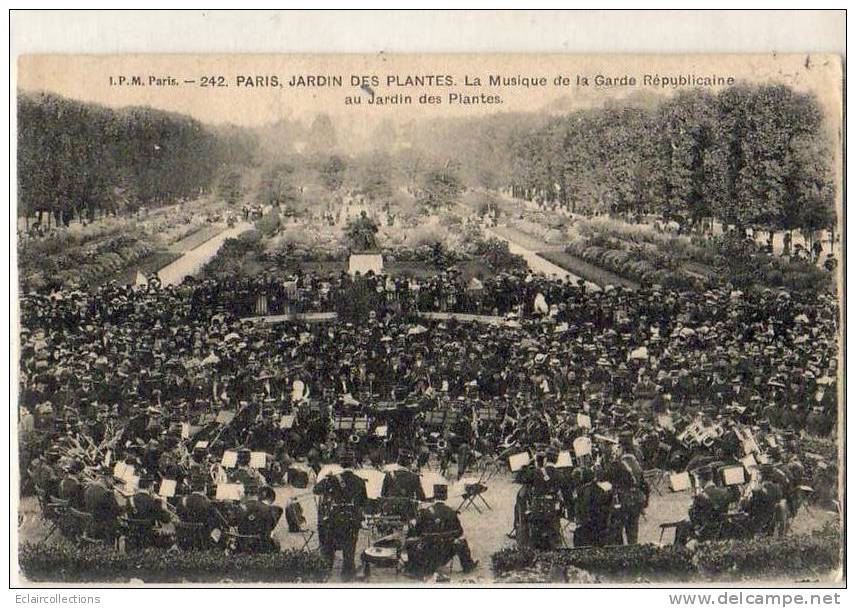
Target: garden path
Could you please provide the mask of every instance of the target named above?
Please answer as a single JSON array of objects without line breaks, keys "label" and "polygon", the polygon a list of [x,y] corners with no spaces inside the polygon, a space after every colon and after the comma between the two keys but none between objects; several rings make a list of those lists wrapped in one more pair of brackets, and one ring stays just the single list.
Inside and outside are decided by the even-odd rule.
[{"label": "garden path", "polygon": [[[536,253],[493,231],[488,228],[484,228],[484,231],[487,236],[499,239],[508,243],[509,247],[509,251],[513,254],[522,256],[532,271],[538,273],[550,276],[554,275],[560,279],[568,279],[572,281],[578,281],[580,277],[543,258]],[[585,284],[588,289],[599,291],[601,287],[586,280]]]},{"label": "garden path", "polygon": [[196,274],[208,262],[215,256],[226,239],[235,237],[255,227],[252,223],[241,222],[206,241],[197,247],[187,252],[175,261],[159,271],[158,276],[164,286],[169,285],[176,285],[182,282],[185,277]]}]

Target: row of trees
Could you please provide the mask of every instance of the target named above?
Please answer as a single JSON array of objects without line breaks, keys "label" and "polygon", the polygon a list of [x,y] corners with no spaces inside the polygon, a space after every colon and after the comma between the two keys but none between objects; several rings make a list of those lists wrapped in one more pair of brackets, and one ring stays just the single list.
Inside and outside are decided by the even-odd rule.
[{"label": "row of trees", "polygon": [[560,203],[576,211],[654,212],[691,225],[711,216],[739,226],[813,231],[834,224],[834,191],[831,168],[832,155],[824,130],[822,112],[815,98],[782,85],[740,86],[731,87],[716,94],[706,90],[682,92],[653,108],[617,107],[579,111],[557,118],[511,142],[512,149],[511,188],[518,197]]},{"label": "row of trees", "polygon": [[255,141],[242,130],[231,128],[208,128],[190,117],[146,108],[125,108],[117,110],[91,104],[86,104],[49,94],[22,94],[18,98],[17,118],[18,130],[18,214],[28,217],[45,213],[53,214],[58,223],[67,223],[76,215],[93,218],[97,212],[118,212],[123,208],[195,197],[207,191],[221,167],[229,163],[250,162]]}]

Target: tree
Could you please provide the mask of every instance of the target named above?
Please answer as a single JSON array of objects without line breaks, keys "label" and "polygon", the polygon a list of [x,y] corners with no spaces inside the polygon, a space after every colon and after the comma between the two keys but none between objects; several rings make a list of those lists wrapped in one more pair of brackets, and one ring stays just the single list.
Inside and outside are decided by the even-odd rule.
[{"label": "tree", "polygon": [[321,165],[320,172],[321,181],[327,189],[334,193],[340,189],[344,182],[345,172],[347,167],[345,162],[340,156],[332,155]]},{"label": "tree", "polygon": [[464,191],[464,187],[454,168],[447,163],[444,167],[427,171],[423,178],[421,188],[417,197],[418,202],[425,211],[432,211],[449,207],[456,202],[460,194]]},{"label": "tree", "polygon": [[224,174],[220,182],[219,189],[220,195],[228,204],[235,205],[241,201],[244,195],[243,186],[243,178],[241,173],[236,170],[230,170]]},{"label": "tree", "polygon": [[388,199],[393,195],[392,176],[392,161],[388,154],[382,153],[376,153],[364,159],[359,173],[357,190],[361,193],[371,202]]},{"label": "tree", "polygon": [[715,114],[715,97],[704,89],[680,93],[659,106],[654,118],[655,122],[654,131],[657,135],[653,154],[649,164],[654,196],[654,206],[666,219],[675,220],[682,224],[686,218],[691,225],[711,215],[708,176],[713,167],[712,151],[714,144]]},{"label": "tree", "polygon": [[314,119],[309,129],[308,138],[306,149],[309,154],[329,154],[336,149],[337,141],[337,137],[336,130],[330,117],[326,114],[318,114]]},{"label": "tree", "polygon": [[18,174],[19,210],[26,215],[52,212],[60,223],[67,223],[75,213],[95,218],[97,211],[118,212],[128,192],[131,200],[145,204],[193,197],[210,188],[222,163],[221,152],[227,140],[197,121],[186,116],[145,108],[112,109],[97,105],[77,102],[54,95],[21,93],[18,97]]},{"label": "tree", "polygon": [[262,202],[277,207],[297,201],[300,197],[299,190],[294,182],[295,169],[292,165],[285,163],[279,163],[264,171],[261,178],[259,190],[259,195]]}]

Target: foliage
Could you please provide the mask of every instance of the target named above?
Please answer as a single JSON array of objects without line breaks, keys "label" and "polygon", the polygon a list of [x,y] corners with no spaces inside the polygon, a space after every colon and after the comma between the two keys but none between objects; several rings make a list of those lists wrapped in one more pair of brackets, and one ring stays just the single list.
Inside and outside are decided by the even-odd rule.
[{"label": "foliage", "polygon": [[243,183],[243,176],[238,170],[231,170],[224,173],[219,184],[219,193],[222,199],[227,203],[231,205],[237,205],[242,199],[244,194]]},{"label": "foliage", "polygon": [[840,529],[834,525],[814,533],[773,538],[759,537],[747,540],[734,540],[703,543],[694,550],[672,545],[662,547],[651,544],[610,547],[588,547],[546,552],[508,547],[494,553],[491,559],[493,571],[498,577],[512,572],[548,566],[552,570],[567,567],[582,569],[594,575],[616,580],[634,579],[640,577],[665,579],[674,581],[718,579],[735,575],[766,576],[804,576],[808,570],[822,575],[838,567],[841,562],[842,541]]},{"label": "foliage", "polygon": [[133,578],[148,583],[216,582],[226,579],[237,582],[322,583],[328,579],[327,564],[319,553],[289,549],[280,553],[230,555],[222,552],[208,551],[181,552],[150,548],[122,553],[100,546],[77,547],[69,545],[54,545],[23,543],[19,552],[19,562],[24,575],[28,580],[70,583],[91,582],[125,582]]},{"label": "foliage", "polygon": [[746,289],[756,285],[762,285],[770,287],[785,287],[795,291],[805,291],[814,292],[832,288],[832,276],[810,263],[796,259],[788,259],[768,255],[759,251],[755,243],[734,233],[728,233],[715,238],[712,243],[717,251],[717,270],[736,287]]},{"label": "foliage", "polygon": [[518,569],[531,567],[539,563],[561,564],[585,570],[592,574],[629,577],[644,576],[667,576],[677,579],[684,579],[695,572],[691,554],[686,548],[674,546],[660,547],[650,544],[615,547],[590,547],[564,551],[542,552],[529,549],[519,549],[515,547],[504,548],[492,556],[492,568],[495,574],[501,574]]},{"label": "foliage", "polygon": [[701,280],[688,274],[681,268],[680,263],[673,255],[653,248],[649,249],[638,246],[625,247],[624,242],[599,233],[588,239],[580,239],[570,242],[566,248],[566,252],[578,257],[584,261],[612,272],[623,278],[638,282],[646,282],[650,284],[659,284],[670,289],[683,290],[700,287]]},{"label": "foliage", "polygon": [[840,530],[835,527],[828,527],[814,534],[792,535],[774,539],[766,538],[754,538],[747,540],[734,540],[705,543],[695,556],[695,564],[700,572],[712,576],[735,572],[745,576],[779,574],[793,574],[806,575],[809,571],[824,572],[837,568],[840,564],[842,547]]},{"label": "foliage", "polygon": [[264,215],[255,222],[255,227],[264,237],[269,238],[276,234],[280,229],[282,225],[282,221],[279,212],[275,209],[273,209]]},{"label": "foliage", "polygon": [[736,230],[711,239],[696,239],[658,232],[649,226],[640,226],[608,219],[579,220],[573,228],[582,238],[571,239],[565,248],[566,252],[627,279],[661,284],[665,287],[680,290],[693,289],[710,282],[726,282],[739,289],[751,289],[759,285],[774,288],[785,287],[798,292],[828,290],[831,286],[831,275],[808,262],[768,255],[760,250],[754,241],[741,237]]},{"label": "foliage", "polygon": [[496,238],[476,240],[475,255],[483,258],[494,268],[500,271],[522,270],[528,267],[522,256],[516,255],[511,253],[507,242]]},{"label": "foliage", "polygon": [[322,182],[325,187],[332,192],[336,192],[342,187],[347,166],[342,157],[336,155],[332,155],[323,163],[319,171]]},{"label": "foliage", "polygon": [[356,190],[371,202],[387,200],[393,195],[392,162],[388,155],[382,154],[376,154],[364,160],[359,169]]},{"label": "foliage", "polygon": [[67,223],[75,213],[86,214],[92,219],[97,209],[115,212],[138,205],[197,196],[209,187],[232,146],[233,133],[211,130],[189,117],[147,108],[114,109],[74,101],[50,94],[33,94],[21,93],[18,98],[17,116],[18,132],[18,206],[20,215],[31,215],[43,211],[54,213],[60,223]]},{"label": "foliage", "polygon": [[707,91],[684,91],[652,108],[614,107],[576,111],[511,139],[511,187],[515,196],[546,203],[558,203],[575,211],[641,214],[652,212],[690,226],[711,215],[741,227],[799,228],[808,232],[833,225],[835,219],[831,159],[820,107],[813,95],[800,93],[784,85],[739,85],[714,94]]},{"label": "foliage", "polygon": [[448,208],[455,203],[460,195],[464,190],[464,186],[454,169],[448,165],[440,169],[431,169],[424,174],[417,198],[419,204],[425,211],[434,211]]},{"label": "foliage", "polygon": [[306,148],[309,153],[315,153],[328,154],[336,148],[337,142],[337,133],[332,121],[327,114],[317,114],[310,127],[307,137],[308,140]]},{"label": "foliage", "polygon": [[293,166],[287,163],[278,163],[265,170],[262,175],[259,186],[260,203],[275,206],[286,205],[300,199],[299,190],[295,184],[294,174],[295,170]]},{"label": "foliage", "polygon": [[261,255],[264,250],[261,233],[256,230],[250,230],[240,234],[237,238],[226,239],[215,257],[203,267],[202,272],[206,276],[245,276],[249,272],[245,262],[248,257]]}]

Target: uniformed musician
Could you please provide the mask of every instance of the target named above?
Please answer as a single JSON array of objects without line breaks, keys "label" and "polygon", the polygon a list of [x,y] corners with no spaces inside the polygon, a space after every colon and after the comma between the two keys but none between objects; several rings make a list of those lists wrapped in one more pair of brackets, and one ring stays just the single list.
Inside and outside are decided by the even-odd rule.
[{"label": "uniformed musician", "polygon": [[406,544],[408,559],[407,569],[421,576],[429,575],[457,556],[465,573],[473,572],[478,566],[479,562],[473,560],[468,543],[464,537],[464,532],[457,512],[445,504],[448,491],[446,485],[437,485],[434,489],[433,504],[419,511],[413,524],[408,528]]},{"label": "uniformed musician", "polygon": [[240,535],[238,546],[240,551],[263,553],[272,553],[279,552],[280,548],[279,542],[272,535],[283,513],[283,508],[273,504],[275,500],[275,491],[268,486],[264,486],[259,489],[258,497],[242,502],[237,517],[237,530]]},{"label": "uniformed musician", "polygon": [[355,574],[355,552],[364,509],[368,501],[365,482],[352,471],[353,456],[346,452],[339,459],[344,470],[337,474],[325,477],[313,487],[313,492],[320,497],[318,508],[318,535],[322,553],[331,568],[337,551],[341,549],[343,562],[341,572],[344,581],[352,580]]}]

